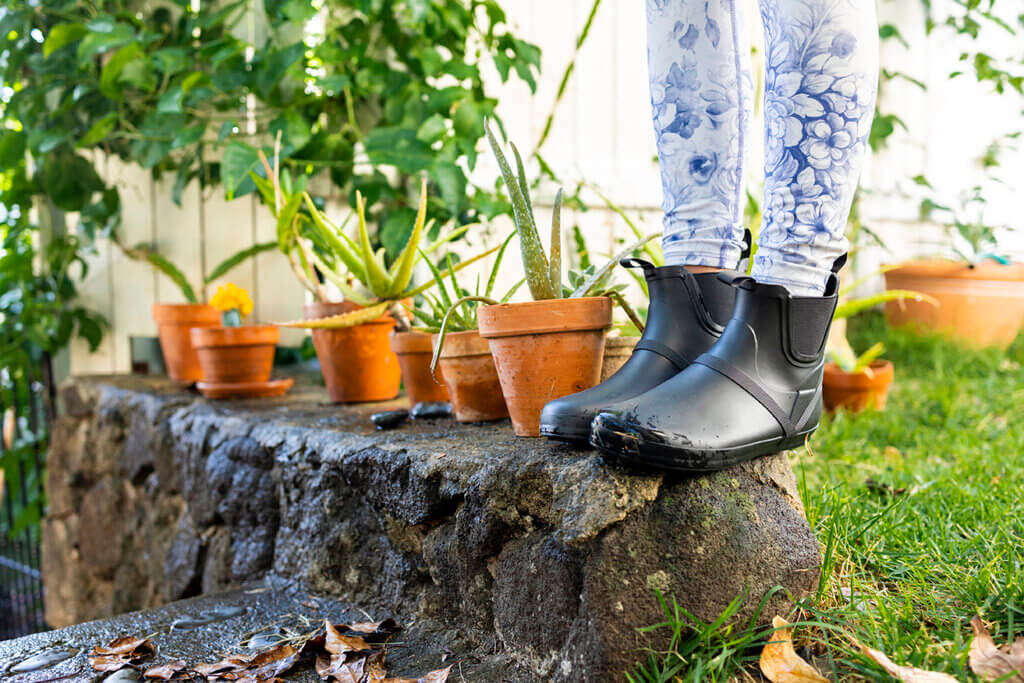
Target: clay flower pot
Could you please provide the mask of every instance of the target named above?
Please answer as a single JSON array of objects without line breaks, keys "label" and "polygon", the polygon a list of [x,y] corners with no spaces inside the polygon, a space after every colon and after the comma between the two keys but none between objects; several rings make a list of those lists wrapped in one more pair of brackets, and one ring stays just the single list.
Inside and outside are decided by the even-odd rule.
[{"label": "clay flower pot", "polygon": [[[335,402],[346,403],[390,400],[399,395],[401,372],[396,354],[391,350],[388,337],[396,321],[386,314],[371,322],[344,329],[311,330],[313,341],[330,398]],[[318,302],[304,305],[304,317],[308,320],[347,313],[362,308],[350,302]]]},{"label": "clay flower pot", "polygon": [[[488,341],[483,339],[476,330],[447,333],[438,363],[438,370],[446,383],[456,419],[460,422],[479,422],[503,419],[509,416]],[[432,345],[437,343],[439,334],[432,336]]]},{"label": "clay flower pot", "polygon": [[605,343],[605,334],[612,324],[612,301],[604,296],[481,306],[478,310],[480,335],[488,340],[515,432],[518,436],[539,436],[539,421],[542,408],[548,401],[592,387],[599,381]]},{"label": "clay flower pot", "polygon": [[274,350],[279,338],[279,329],[272,325],[245,325],[247,326],[194,328],[191,333],[192,342],[198,354],[204,382],[221,384],[234,383],[261,383],[269,380],[273,364]]},{"label": "clay flower pot", "polygon": [[936,299],[940,305],[907,300],[886,303],[886,319],[893,325],[911,325],[925,331],[938,331],[969,346],[1006,348],[1016,337],[1024,321],[1024,263],[1005,265],[988,259],[972,268],[967,264],[950,261],[934,260],[907,263],[885,273],[886,289],[907,289],[923,293]]},{"label": "clay flower pot", "polygon": [[600,378],[600,382],[604,382],[619,370],[629,358],[640,338],[639,336],[608,336],[606,339]]},{"label": "clay flower pot", "polygon": [[827,363],[824,368],[823,389],[823,399],[825,407],[830,412],[842,408],[854,413],[860,412],[869,408],[881,410],[885,407],[889,390],[894,377],[894,367],[890,361],[879,359],[870,364],[871,373],[861,371],[854,373],[846,372],[834,363]]},{"label": "clay flower pot", "polygon": [[449,402],[449,391],[443,381],[440,370],[436,379],[431,375],[430,366],[433,350],[430,334],[414,331],[401,331],[393,330],[390,335],[390,348],[397,356],[406,393],[411,405],[423,402]]},{"label": "clay flower pot", "polygon": [[161,349],[168,376],[176,381],[195,382],[202,379],[202,372],[197,354],[192,343],[190,333],[193,328],[215,327],[220,325],[220,313],[208,304],[165,304],[155,303],[152,307],[152,316],[157,325]]}]

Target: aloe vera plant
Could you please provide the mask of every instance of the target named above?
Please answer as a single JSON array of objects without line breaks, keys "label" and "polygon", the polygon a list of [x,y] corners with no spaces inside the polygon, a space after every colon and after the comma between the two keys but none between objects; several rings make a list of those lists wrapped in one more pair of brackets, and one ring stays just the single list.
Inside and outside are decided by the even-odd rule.
[{"label": "aloe vera plant", "polygon": [[590,266],[581,273],[571,274],[568,284],[563,283],[561,263],[561,222],[560,218],[562,191],[558,189],[554,201],[548,254],[546,254],[540,239],[521,155],[514,143],[510,143],[516,166],[515,173],[488,123],[486,127],[486,136],[497,162],[513,208],[513,221],[519,238],[526,283],[534,300],[604,296],[608,296],[623,309],[634,323],[642,329],[642,322],[622,296],[622,287],[610,284],[614,268],[620,260],[647,246],[657,235],[639,236],[637,241],[627,246],[600,267]]},{"label": "aloe vera plant", "polygon": [[[408,241],[391,264],[386,264],[383,249],[374,250],[371,244],[366,219],[366,201],[360,192],[356,193],[357,238],[353,239],[327,217],[304,188],[305,182],[291,182],[287,175],[279,173],[276,161],[273,167],[260,155],[271,181],[252,174],[259,191],[277,219],[278,246],[288,257],[296,276],[318,300],[326,301],[328,296],[317,274],[337,287],[345,299],[364,307],[354,312],[313,320],[300,320],[281,323],[285,327],[332,329],[350,327],[374,320],[389,311],[403,329],[409,326],[401,301],[419,295],[436,285],[436,280],[415,287],[411,282],[415,266],[444,245],[465,233],[469,226],[456,229],[428,244],[423,244],[432,224],[426,221],[427,197],[426,179],[422,181],[417,212]],[[495,252],[496,247],[452,266],[443,274],[450,275]]]}]

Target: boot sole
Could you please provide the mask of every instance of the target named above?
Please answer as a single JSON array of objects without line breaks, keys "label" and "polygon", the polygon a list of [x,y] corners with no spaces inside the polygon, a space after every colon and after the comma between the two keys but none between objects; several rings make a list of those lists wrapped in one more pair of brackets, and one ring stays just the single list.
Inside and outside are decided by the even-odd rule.
[{"label": "boot sole", "polygon": [[562,424],[549,424],[541,423],[539,431],[541,435],[550,439],[590,449],[591,420],[580,420],[574,420],[569,425],[567,420],[562,420]]},{"label": "boot sole", "polygon": [[675,448],[662,444],[645,442],[635,435],[612,430],[595,425],[589,442],[603,453],[611,462],[628,468],[659,472],[704,473],[719,471],[753,459],[800,447],[817,427],[787,437],[779,437],[729,449],[703,450],[690,450]]}]

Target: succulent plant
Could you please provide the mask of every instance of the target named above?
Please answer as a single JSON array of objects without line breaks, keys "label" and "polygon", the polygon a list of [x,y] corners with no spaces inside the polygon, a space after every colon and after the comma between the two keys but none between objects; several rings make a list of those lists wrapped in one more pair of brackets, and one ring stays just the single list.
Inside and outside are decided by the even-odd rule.
[{"label": "succulent plant", "polygon": [[[456,229],[425,246],[422,241],[431,228],[426,219],[426,179],[422,181],[417,214],[408,240],[391,265],[385,263],[383,249],[373,250],[370,240],[366,220],[366,199],[356,191],[357,239],[352,239],[326,216],[305,190],[305,182],[292,183],[286,172],[282,174],[261,156],[271,181],[252,174],[258,189],[277,219],[278,246],[287,255],[298,278],[319,300],[327,300],[327,295],[319,280],[318,274],[336,286],[345,298],[364,308],[353,312],[314,320],[292,321],[280,324],[286,327],[326,329],[349,327],[373,320],[390,311],[402,327],[408,326],[402,300],[417,296],[435,286],[435,280],[417,286],[411,285],[414,266],[444,245],[464,234],[469,226]],[[497,246],[454,265],[445,273],[450,275],[497,251]]]}]

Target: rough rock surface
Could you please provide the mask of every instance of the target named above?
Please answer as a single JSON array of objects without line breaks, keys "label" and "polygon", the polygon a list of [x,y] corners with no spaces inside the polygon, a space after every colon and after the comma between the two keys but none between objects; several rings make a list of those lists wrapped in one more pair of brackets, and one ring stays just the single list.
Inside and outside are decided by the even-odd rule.
[{"label": "rough rock surface", "polygon": [[235,587],[267,575],[408,619],[432,619],[458,628],[467,642],[495,647],[543,680],[614,681],[645,656],[641,648],[663,644],[658,634],[641,637],[635,629],[662,620],[655,593],[659,590],[699,617],[712,621],[738,594],[746,596],[740,618],[750,615],[763,597],[779,585],[763,614],[772,615],[817,587],[820,560],[818,544],[804,517],[787,456],[777,455],[706,477],[671,479],[636,475],[604,465],[596,453],[513,435],[507,423],[462,426],[448,420],[410,422],[395,431],[375,432],[368,415],[395,403],[345,407],[327,404],[324,390],[306,383],[278,400],[208,402],[163,380],[129,377],[77,378],[62,386],[64,414],[55,425],[48,468],[50,512],[43,526],[47,621],[57,627]]}]

